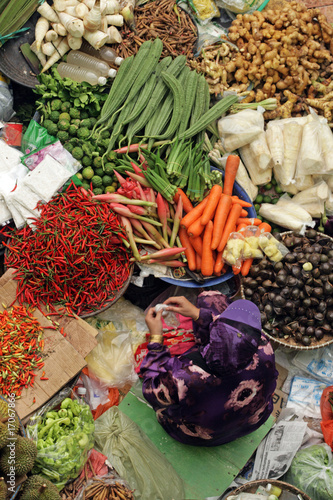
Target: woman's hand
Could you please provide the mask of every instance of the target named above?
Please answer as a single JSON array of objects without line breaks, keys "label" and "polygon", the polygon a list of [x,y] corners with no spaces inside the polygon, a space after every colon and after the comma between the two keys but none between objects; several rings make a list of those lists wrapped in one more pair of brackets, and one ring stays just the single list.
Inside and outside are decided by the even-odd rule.
[{"label": "woman's hand", "polygon": [[163,335],[162,324],[162,311],[156,312],[155,308],[151,307],[148,311],[146,315],[145,320],[151,335]]},{"label": "woman's hand", "polygon": [[168,305],[167,310],[180,314],[186,317],[189,317],[195,320],[197,320],[199,316],[200,310],[187,299],[183,296],[174,296],[176,297],[171,297],[166,300],[164,304]]}]

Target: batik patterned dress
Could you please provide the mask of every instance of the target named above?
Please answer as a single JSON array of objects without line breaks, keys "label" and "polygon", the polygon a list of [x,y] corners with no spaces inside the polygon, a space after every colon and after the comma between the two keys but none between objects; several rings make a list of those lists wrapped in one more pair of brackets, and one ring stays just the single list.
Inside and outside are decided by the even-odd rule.
[{"label": "batik patterned dress", "polygon": [[251,301],[241,300],[230,303],[226,297],[218,292],[208,291],[200,294],[196,303],[200,310],[199,319],[192,325],[197,344],[182,355],[171,357],[169,349],[157,343],[149,343],[148,353],[141,366],[141,373],[143,377],[143,395],[155,410],[158,421],[170,436],[185,444],[201,446],[214,446],[229,442],[256,430],[267,420],[272,411],[273,405],[272,398],[276,385],[277,374],[273,350],[267,338],[261,332],[260,314],[258,309]]}]

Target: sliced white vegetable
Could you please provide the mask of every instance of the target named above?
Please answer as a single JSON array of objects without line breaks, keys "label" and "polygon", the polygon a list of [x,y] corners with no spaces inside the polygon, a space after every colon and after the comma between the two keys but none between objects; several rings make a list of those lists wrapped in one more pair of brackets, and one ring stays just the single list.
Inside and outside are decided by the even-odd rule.
[{"label": "sliced white vegetable", "polygon": [[93,6],[89,12],[84,16],[83,20],[84,26],[87,30],[94,31],[100,29],[101,21],[101,16],[100,1],[96,0]]},{"label": "sliced white vegetable", "polygon": [[56,12],[60,12],[65,11],[67,4],[66,0],[54,0],[53,7]]},{"label": "sliced white vegetable", "polygon": [[284,154],[283,168],[280,177],[281,177],[280,182],[285,185],[292,183],[295,176],[298,155],[302,139],[303,126],[298,123],[294,121],[286,123],[283,128]]},{"label": "sliced white vegetable", "polygon": [[266,141],[266,136],[265,132],[261,132],[256,139],[253,140],[250,144],[250,148],[252,152],[257,159],[258,166],[260,170],[265,170],[272,167],[272,157]]},{"label": "sliced white vegetable", "polygon": [[263,185],[268,183],[271,179],[272,175],[272,169],[268,168],[265,170],[261,170],[256,157],[252,151],[249,144],[248,144],[239,149],[242,160],[248,172],[252,182],[257,186]]},{"label": "sliced white vegetable", "polygon": [[67,31],[65,27],[59,22],[60,23],[52,23],[51,25],[53,29],[59,36],[63,37],[67,35]]},{"label": "sliced white vegetable", "polygon": [[30,48],[35,54],[39,60],[42,66],[44,66],[46,63],[46,58],[45,54],[42,53],[42,51],[37,49],[36,41],[34,41],[30,46]]},{"label": "sliced white vegetable", "polygon": [[45,36],[49,29],[49,22],[45,17],[41,17],[37,20],[35,28],[35,38],[37,50],[40,50],[42,42],[43,42]]},{"label": "sliced white vegetable", "polygon": [[[284,148],[283,133],[281,127],[277,126],[271,126],[266,132],[266,136],[267,142],[273,161],[274,167],[278,174],[283,170]],[[278,181],[281,182],[280,175],[278,175]]]},{"label": "sliced white vegetable", "polygon": [[50,56],[54,53],[56,49],[53,43],[51,42],[45,42],[47,43],[43,43],[41,49],[44,54],[49,57]]},{"label": "sliced white vegetable", "polygon": [[119,0],[107,0],[105,9],[104,14],[108,15],[108,14],[112,15],[113,14],[117,14],[120,12],[121,8],[120,3],[117,1]]},{"label": "sliced white vegetable", "polygon": [[78,18],[83,19],[85,15],[89,12],[89,8],[82,2],[75,7],[75,11]]}]

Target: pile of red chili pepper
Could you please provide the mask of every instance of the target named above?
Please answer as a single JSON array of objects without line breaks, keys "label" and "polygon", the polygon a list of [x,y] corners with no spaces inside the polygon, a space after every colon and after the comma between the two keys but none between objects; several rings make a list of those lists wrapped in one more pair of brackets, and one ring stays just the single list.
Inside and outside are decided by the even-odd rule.
[{"label": "pile of red chili pepper", "polygon": [[36,318],[32,315],[33,311],[23,306],[13,306],[12,308],[6,309],[0,313],[0,382],[1,394],[6,395],[15,394],[16,398],[20,396],[24,387],[33,386],[34,380],[37,375],[33,371],[41,368],[44,364],[40,355],[43,348],[43,329]]},{"label": "pile of red chili pepper", "polygon": [[15,230],[6,235],[11,239],[5,244],[9,250],[5,260],[5,265],[16,269],[13,277],[18,281],[17,298],[20,303],[26,302],[37,307],[44,303],[52,307],[56,305],[69,313],[86,314],[97,310],[113,301],[116,293],[122,288],[130,273],[130,254],[123,242],[126,237],[125,229],[119,224],[117,216],[110,208],[108,203],[95,201],[83,190],[72,184],[68,190],[56,196],[47,204],[39,203],[40,217],[33,220],[32,227],[27,226],[20,230]]}]

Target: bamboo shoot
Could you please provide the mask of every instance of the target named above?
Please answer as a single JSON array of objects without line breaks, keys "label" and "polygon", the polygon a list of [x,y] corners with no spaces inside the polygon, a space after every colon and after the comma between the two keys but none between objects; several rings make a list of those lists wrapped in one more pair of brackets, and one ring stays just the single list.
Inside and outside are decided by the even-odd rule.
[{"label": "bamboo shoot", "polygon": [[81,48],[82,42],[82,38],[74,37],[70,34],[67,35],[67,40],[69,47],[73,50],[78,50]]},{"label": "bamboo shoot", "polygon": [[84,25],[82,20],[70,15],[65,13],[66,12],[60,12],[59,15],[60,20],[70,35],[80,38],[83,35],[84,31]]},{"label": "bamboo shoot", "polygon": [[124,20],[123,16],[119,14],[114,14],[116,15],[106,15],[106,18],[109,26],[110,25],[119,27],[123,26],[124,22]]},{"label": "bamboo shoot", "polygon": [[46,33],[45,37],[45,41],[48,42],[54,42],[58,39],[58,35],[56,31],[54,30],[50,30]]},{"label": "bamboo shoot", "polygon": [[74,6],[70,6],[66,7],[66,8],[64,12],[67,14],[71,15],[71,16],[76,18],[77,16],[76,11],[76,7]]},{"label": "bamboo shoot", "polygon": [[121,8],[120,3],[119,4],[118,0],[107,0],[106,3],[106,5],[104,13],[106,15],[110,15],[117,14],[120,12]]},{"label": "bamboo shoot", "polygon": [[83,19],[84,26],[86,30],[93,31],[95,31],[100,29],[101,21],[101,14],[100,1],[96,0],[92,8],[86,15]]},{"label": "bamboo shoot", "polygon": [[97,50],[98,50],[104,45],[107,43],[111,43],[107,41],[109,38],[108,34],[98,30],[94,32],[89,31],[85,29],[83,36],[83,38],[89,42],[91,46]]},{"label": "bamboo shoot", "polygon": [[59,18],[57,14],[52,8],[45,0],[37,9],[37,12],[46,19],[51,22],[55,23],[59,22]]},{"label": "bamboo shoot", "polygon": [[46,58],[45,54],[42,53],[42,51],[37,49],[36,41],[34,41],[30,46],[30,48],[35,55],[36,55],[40,62],[43,67],[46,63]]},{"label": "bamboo shoot", "polygon": [[43,42],[45,36],[49,29],[49,22],[45,17],[41,17],[37,20],[35,28],[35,38],[37,50],[40,50],[42,42]]},{"label": "bamboo shoot", "polygon": [[53,54],[47,61],[42,70],[41,73],[43,73],[53,66],[57,61],[63,57],[70,49],[66,38],[62,40],[61,40],[60,44],[57,47],[57,49]]},{"label": "bamboo shoot", "polygon": [[59,36],[63,37],[67,35],[67,31],[65,27],[59,22],[60,23],[52,23],[51,25],[53,29]]},{"label": "bamboo shoot", "polygon": [[66,0],[54,0],[53,7],[56,12],[61,12],[66,10],[67,4]]},{"label": "bamboo shoot", "polygon": [[115,26],[110,26],[107,30],[108,39],[106,43],[111,44],[117,43],[121,43],[122,42],[122,38],[120,33]]},{"label": "bamboo shoot", "polygon": [[53,43],[51,42],[45,42],[47,43],[43,43],[41,49],[43,53],[44,54],[49,57],[50,56],[54,53],[56,49]]},{"label": "bamboo shoot", "polygon": [[75,7],[76,15],[78,18],[83,19],[85,15],[89,12],[89,8],[82,2]]}]

